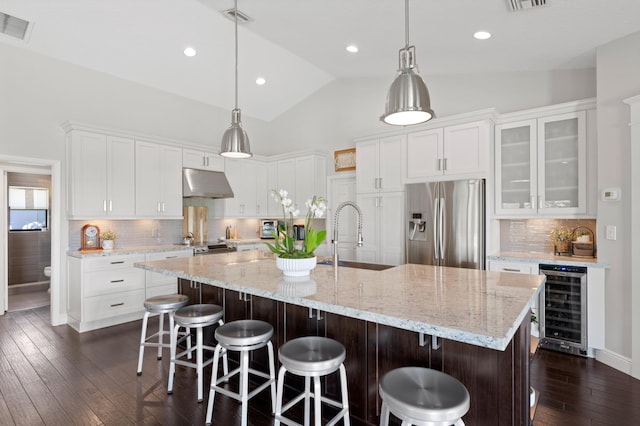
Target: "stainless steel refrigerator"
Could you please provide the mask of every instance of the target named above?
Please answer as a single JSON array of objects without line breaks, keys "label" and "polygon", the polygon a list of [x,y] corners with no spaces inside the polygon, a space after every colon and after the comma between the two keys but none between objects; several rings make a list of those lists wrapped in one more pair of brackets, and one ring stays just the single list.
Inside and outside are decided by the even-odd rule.
[{"label": "stainless steel refrigerator", "polygon": [[486,247],[485,228],[485,179],[468,179],[466,180],[432,182],[406,185],[406,204],[407,226],[406,245],[407,263],[423,264],[466,268],[485,269],[485,251]]}]

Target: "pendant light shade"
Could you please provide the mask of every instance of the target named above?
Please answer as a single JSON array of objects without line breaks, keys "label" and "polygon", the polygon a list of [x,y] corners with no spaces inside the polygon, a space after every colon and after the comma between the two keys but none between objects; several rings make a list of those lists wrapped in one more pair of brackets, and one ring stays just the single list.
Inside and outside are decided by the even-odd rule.
[{"label": "pendant light shade", "polygon": [[232,125],[224,132],[222,139],[220,155],[231,158],[248,158],[252,156],[250,150],[249,139],[247,134],[241,125],[240,116],[241,113],[239,109],[234,109],[232,112]]},{"label": "pendant light shade", "polygon": [[249,137],[242,127],[241,120],[241,112],[238,106],[238,33],[237,31],[238,21],[237,0],[234,5],[235,27],[235,107],[232,111],[232,121],[231,125],[225,132],[222,138],[220,155],[229,158],[248,158],[252,156],[250,149]]},{"label": "pendant light shade", "polygon": [[430,105],[430,98],[428,90],[423,80],[417,73],[417,67],[415,63],[415,47],[409,45],[409,23],[408,0],[405,0],[405,20],[406,44],[404,48],[399,51],[399,74],[390,86],[387,96],[385,107],[385,112],[380,119],[388,124],[406,126],[425,122],[433,118],[434,113]]}]

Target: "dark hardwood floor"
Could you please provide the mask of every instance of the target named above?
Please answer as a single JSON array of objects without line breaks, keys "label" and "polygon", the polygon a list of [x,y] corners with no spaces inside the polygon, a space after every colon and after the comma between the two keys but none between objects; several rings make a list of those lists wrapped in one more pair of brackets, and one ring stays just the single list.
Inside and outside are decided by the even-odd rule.
[{"label": "dark hardwood floor", "polygon": [[[206,390],[204,403],[196,403],[195,371],[179,367],[173,395],[166,394],[166,377],[168,370],[168,354],[159,362],[152,348],[146,350],[142,377],[136,374],[140,321],[80,334],[65,326],[49,326],[49,307],[9,313],[0,317],[0,425],[157,425],[203,425],[206,412]],[[594,360],[539,350],[532,363],[532,383],[542,394],[534,422],[535,426],[578,425],[639,425],[640,413],[640,382]],[[227,397],[216,397],[213,424],[226,426],[239,424],[239,404]],[[249,402],[249,425],[271,425],[272,421],[267,391]],[[207,390],[210,376],[210,367],[204,376]]]}]

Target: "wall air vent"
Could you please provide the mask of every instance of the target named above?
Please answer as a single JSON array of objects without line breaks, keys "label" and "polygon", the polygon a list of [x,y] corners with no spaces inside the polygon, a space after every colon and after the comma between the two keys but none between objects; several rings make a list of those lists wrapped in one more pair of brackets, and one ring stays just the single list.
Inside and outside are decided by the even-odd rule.
[{"label": "wall air vent", "polygon": [[543,6],[546,4],[546,0],[507,0],[508,11],[517,11],[537,7]]},{"label": "wall air vent", "polygon": [[232,9],[228,9],[228,10],[221,11],[222,15],[224,16],[228,19],[234,22],[235,22],[236,16],[237,14],[237,19],[239,24],[241,24],[253,21],[253,19],[244,13],[239,10]]},{"label": "wall air vent", "polygon": [[23,40],[27,39],[30,24],[28,21],[0,12],[0,34],[3,34]]}]

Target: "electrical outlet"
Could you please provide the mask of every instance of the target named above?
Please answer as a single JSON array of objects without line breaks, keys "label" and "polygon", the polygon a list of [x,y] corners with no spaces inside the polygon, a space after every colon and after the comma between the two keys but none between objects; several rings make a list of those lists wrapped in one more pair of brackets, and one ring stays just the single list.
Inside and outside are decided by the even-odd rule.
[{"label": "electrical outlet", "polygon": [[606,239],[611,240],[616,240],[616,226],[612,225],[607,225],[606,228]]}]

